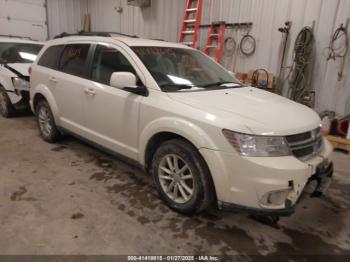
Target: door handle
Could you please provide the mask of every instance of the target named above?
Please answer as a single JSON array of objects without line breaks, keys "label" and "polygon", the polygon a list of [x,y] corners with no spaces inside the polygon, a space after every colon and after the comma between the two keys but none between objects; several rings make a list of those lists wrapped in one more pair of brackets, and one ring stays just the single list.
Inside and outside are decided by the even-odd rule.
[{"label": "door handle", "polygon": [[49,77],[49,81],[53,83],[57,83],[57,79],[54,77]]},{"label": "door handle", "polygon": [[91,88],[88,88],[84,90],[85,93],[92,96],[95,96],[96,94],[95,90]]}]

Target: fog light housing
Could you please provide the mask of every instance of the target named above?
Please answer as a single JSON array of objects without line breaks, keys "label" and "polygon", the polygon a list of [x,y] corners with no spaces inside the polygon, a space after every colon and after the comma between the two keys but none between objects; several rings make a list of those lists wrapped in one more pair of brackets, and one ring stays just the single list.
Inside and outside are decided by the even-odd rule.
[{"label": "fog light housing", "polygon": [[287,199],[288,196],[291,191],[291,189],[285,189],[287,190],[283,190],[273,191],[269,192],[264,195],[261,200],[260,203],[265,206],[280,206],[284,204]]}]

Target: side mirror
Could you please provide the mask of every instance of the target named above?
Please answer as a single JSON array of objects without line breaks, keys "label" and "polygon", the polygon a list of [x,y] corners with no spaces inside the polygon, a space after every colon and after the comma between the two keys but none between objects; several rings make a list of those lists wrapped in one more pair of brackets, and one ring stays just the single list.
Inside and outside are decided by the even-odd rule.
[{"label": "side mirror", "polygon": [[135,75],[129,72],[114,72],[111,76],[110,82],[110,86],[121,89],[123,89],[126,87],[131,87],[135,88],[137,86],[136,84],[137,80]]},{"label": "side mirror", "polygon": [[128,92],[136,94],[145,96],[148,94],[146,88],[142,86],[137,86],[137,80],[136,76],[132,73],[128,72],[114,72],[111,76],[110,82],[110,86],[124,90]]}]

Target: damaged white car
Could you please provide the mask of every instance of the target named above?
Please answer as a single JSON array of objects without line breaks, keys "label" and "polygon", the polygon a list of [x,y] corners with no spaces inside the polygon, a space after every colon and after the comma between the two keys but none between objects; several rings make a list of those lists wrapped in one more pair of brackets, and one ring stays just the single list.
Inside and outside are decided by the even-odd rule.
[{"label": "damaged white car", "polygon": [[65,36],[47,43],[32,66],[31,83],[31,108],[36,115],[39,129],[44,140],[52,143],[58,140],[62,133],[72,134],[115,155],[122,155],[142,166],[152,175],[160,195],[170,207],[182,213],[195,213],[205,209],[215,202],[220,209],[239,210],[271,216],[286,216],[292,214],[303,193],[309,193],[313,196],[322,196],[332,179],[333,166],[329,157],[332,151],[330,143],[321,135],[321,121],[318,115],[310,109],[280,96],[255,88],[241,85],[229,72],[199,51],[179,44],[128,37],[114,36],[106,32],[104,36]]},{"label": "damaged white car", "polygon": [[28,70],[31,64],[36,58],[43,45],[35,41],[25,39],[9,37],[1,37],[0,40],[0,113],[2,116],[7,118],[15,116],[19,111],[29,109],[29,74]]}]

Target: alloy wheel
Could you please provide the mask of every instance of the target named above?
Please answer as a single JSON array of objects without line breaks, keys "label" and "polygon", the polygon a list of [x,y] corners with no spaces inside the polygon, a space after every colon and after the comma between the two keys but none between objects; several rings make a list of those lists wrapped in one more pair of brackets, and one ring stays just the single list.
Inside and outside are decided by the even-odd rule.
[{"label": "alloy wheel", "polygon": [[44,107],[41,107],[39,110],[38,114],[39,126],[41,131],[45,137],[49,137],[51,133],[52,129],[51,118],[50,113],[48,109]]},{"label": "alloy wheel", "polygon": [[179,156],[174,154],[166,155],[161,159],[158,170],[158,177],[162,188],[164,192],[170,199],[179,204],[184,204],[191,200],[192,196],[194,195],[195,185],[194,178],[191,170],[185,160]]}]

